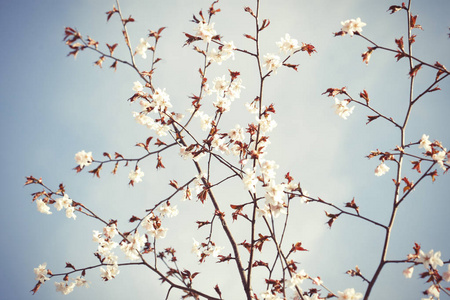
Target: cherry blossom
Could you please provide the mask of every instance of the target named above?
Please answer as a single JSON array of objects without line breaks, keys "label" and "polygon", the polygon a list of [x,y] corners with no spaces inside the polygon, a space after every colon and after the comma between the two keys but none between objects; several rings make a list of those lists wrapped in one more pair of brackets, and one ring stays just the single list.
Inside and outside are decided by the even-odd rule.
[{"label": "cherry blossom", "polygon": [[292,275],[291,279],[287,282],[289,288],[294,289],[300,285],[303,281],[305,279],[309,277],[303,269],[298,272]]},{"label": "cherry blossom", "polygon": [[75,284],[78,288],[79,287],[85,286],[86,288],[90,286],[89,285],[88,281],[84,278],[80,276],[79,276],[75,278]]},{"label": "cherry blossom", "polygon": [[269,72],[272,71],[273,71],[274,74],[276,74],[278,68],[281,66],[280,57],[274,54],[269,53],[263,56],[263,65],[261,66],[266,67],[266,68]]},{"label": "cherry blossom", "polygon": [[208,24],[203,21],[198,23],[198,27],[196,29],[195,27],[196,33],[196,35],[202,38],[203,40],[204,41],[208,43],[211,42],[212,37],[216,35],[216,31],[214,29],[214,23],[212,23]]},{"label": "cherry blossom", "polygon": [[244,187],[251,192],[254,193],[256,190],[257,179],[254,170],[249,169],[245,169],[244,174],[242,178],[243,184],[244,182]]},{"label": "cherry blossom", "polygon": [[161,90],[160,88],[157,88],[152,96],[153,100],[149,106],[153,107],[157,110],[163,111],[167,108],[171,108],[172,106],[169,95],[165,92],[165,89]]},{"label": "cherry blossom", "polygon": [[132,89],[137,93],[142,92],[144,87],[139,81],[135,81]]},{"label": "cherry blossom", "polygon": [[432,155],[432,159],[436,161],[445,172],[446,168],[444,165],[444,159],[446,159],[447,153],[446,149],[442,150],[444,151],[439,151],[439,152]]},{"label": "cherry blossom", "polygon": [[436,297],[434,298],[439,299],[440,293],[438,286],[433,284],[434,285],[432,285],[427,289],[426,293],[431,296]]},{"label": "cherry blossom", "polygon": [[66,295],[72,292],[76,284],[75,282],[70,283],[70,284],[65,281],[61,282],[55,282],[56,291],[59,292],[60,292],[64,295]]},{"label": "cherry blossom", "polygon": [[158,209],[161,214],[161,216],[173,217],[177,215],[178,215],[179,212],[176,205],[174,206],[170,206],[167,201],[166,203],[165,203],[161,206]]},{"label": "cherry blossom", "polygon": [[230,130],[228,134],[231,140],[243,142],[245,138],[244,133],[244,131],[242,127],[238,124],[236,124],[234,128]]},{"label": "cherry blossom", "polygon": [[65,194],[65,192],[62,198],[57,198],[54,204],[57,211],[59,211],[63,208],[67,208],[66,209],[70,207],[72,203],[72,199],[69,198],[68,194]]},{"label": "cherry blossom", "polygon": [[132,181],[136,183],[141,182],[142,180],[143,175],[144,177],[144,171],[143,173],[139,167],[136,167],[136,169],[131,171],[129,174],[128,178]]},{"label": "cherry blossom", "polygon": [[272,119],[272,115],[268,115],[270,114],[266,115],[262,115],[260,119],[257,118],[258,124],[260,125],[260,129],[262,133],[264,133],[272,131],[277,125],[276,121]]},{"label": "cherry blossom", "polygon": [[342,292],[338,291],[338,300],[358,300],[362,298],[364,296],[360,293],[356,293],[354,289],[353,288],[349,288],[345,290]]},{"label": "cherry blossom", "polygon": [[78,165],[82,168],[91,164],[93,160],[92,156],[92,152],[89,152],[87,153],[83,150],[75,154],[75,159]]},{"label": "cherry blossom", "polygon": [[447,271],[442,274],[443,281],[444,280],[448,282],[450,282],[450,265],[449,263]]},{"label": "cherry blossom", "polygon": [[46,263],[42,263],[44,264],[40,264],[37,268],[34,268],[34,272],[36,276],[35,275],[35,280],[37,280],[42,283],[43,283],[48,280],[50,280],[50,278],[46,276],[48,273],[47,269],[47,265]]},{"label": "cherry blossom", "polygon": [[50,212],[50,207],[41,199],[37,199],[36,202],[37,206],[37,210],[42,213],[47,214],[52,214],[51,210]]},{"label": "cherry blossom", "polygon": [[107,281],[112,279],[116,277],[120,272],[120,271],[117,264],[112,264],[107,265],[106,269],[102,268],[104,267],[100,267],[101,277],[103,280]]},{"label": "cherry blossom", "polygon": [[280,50],[287,54],[293,54],[293,53],[301,48],[298,44],[298,41],[295,39],[291,39],[290,35],[287,33],[286,33],[284,38],[281,38],[281,41],[276,43]]},{"label": "cherry blossom", "polygon": [[67,207],[66,210],[66,217],[69,218],[74,218],[72,219],[76,220],[76,215],[74,213],[75,208],[71,206],[69,207]]},{"label": "cherry blossom", "polygon": [[109,225],[104,227],[103,230],[103,234],[108,238],[113,238],[117,233],[117,227],[115,223]]},{"label": "cherry blossom", "polygon": [[375,171],[375,175],[377,176],[381,176],[385,174],[385,173],[389,171],[390,168],[389,168],[384,162],[382,163],[376,167]]},{"label": "cherry blossom", "polygon": [[277,296],[273,294],[272,293],[270,289],[266,291],[262,293],[261,292],[261,297],[266,300],[283,300]]},{"label": "cherry blossom", "polygon": [[346,106],[348,105],[349,101],[345,100],[343,100],[341,101],[336,98],[335,99],[335,105],[334,103],[335,113],[338,115],[342,118],[345,119],[353,112],[354,108],[354,106],[350,108]]},{"label": "cherry blossom", "polygon": [[349,36],[353,36],[354,32],[359,33],[362,31],[362,27],[366,26],[366,23],[362,22],[360,18],[359,17],[355,20],[356,19],[352,19],[341,22],[342,27],[342,31],[346,32],[347,33],[351,35]]},{"label": "cherry blossom", "polygon": [[136,54],[141,55],[142,58],[145,59],[147,58],[147,56],[146,52],[150,46],[150,44],[143,38],[140,39],[140,44],[137,46],[135,50]]},{"label": "cherry blossom", "polygon": [[414,270],[414,267],[413,266],[408,268],[404,270],[403,269],[403,274],[405,277],[406,278],[411,278]]},{"label": "cherry blossom", "polygon": [[441,256],[441,252],[439,251],[438,250],[435,254],[433,249],[431,250],[426,254],[421,250],[420,249],[419,256],[416,262],[423,263],[424,267],[428,269],[431,266],[434,270],[438,266],[443,266],[443,262],[440,258]]}]

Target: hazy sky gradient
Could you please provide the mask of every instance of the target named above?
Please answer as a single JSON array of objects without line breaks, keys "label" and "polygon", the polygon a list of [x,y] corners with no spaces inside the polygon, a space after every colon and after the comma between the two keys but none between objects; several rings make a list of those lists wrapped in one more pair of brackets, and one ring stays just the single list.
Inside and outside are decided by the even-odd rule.
[{"label": "hazy sky gradient", "polygon": [[[115,1],[2,1],[0,8],[2,34],[0,96],[1,154],[4,159],[2,171],[3,208],[0,213],[1,240],[0,299],[164,299],[166,289],[152,273],[142,268],[127,267],[111,282],[101,282],[98,270],[88,271],[87,278],[91,283],[90,289],[78,288],[67,297],[55,292],[55,278],[43,285],[35,297],[29,292],[35,284],[33,269],[45,261],[54,273],[63,272],[66,261],[80,267],[96,263],[93,253],[97,246],[92,240],[92,230],[102,230],[102,224],[79,215],[76,222],[55,211],[49,216],[38,213],[30,195],[37,187],[22,187],[26,176],[42,177],[51,188],[63,181],[71,198],[88,206],[106,219],[118,219],[125,232],[130,215],[139,215],[173,192],[167,184],[171,178],[183,183],[196,174],[193,165],[179,157],[175,149],[162,155],[166,170],[155,171],[156,159],[152,158],[140,164],[145,173],[144,181],[133,188],[127,185],[130,167],[120,168],[117,176],[110,175],[113,166],[104,166],[100,180],[85,172],[75,174],[74,154],[81,150],[92,151],[95,159],[100,159],[103,152],[118,152],[130,157],[143,154],[135,145],[154,134],[135,122],[131,112],[140,108],[126,101],[133,94],[132,85],[138,78],[131,70],[120,64],[116,73],[108,68],[112,61],[106,61],[102,70],[92,64],[99,56],[85,51],[75,59],[66,56],[70,49],[62,42],[64,26],[71,26],[99,41],[106,51],[104,43],[120,43],[116,53],[121,58],[128,59],[117,15],[107,24],[105,12],[111,9]],[[268,158],[278,162],[277,178],[280,183],[288,170],[310,194],[341,205],[355,198],[363,214],[380,222],[387,223],[392,203],[394,170],[379,178],[372,174],[379,161],[364,158],[373,150],[389,151],[399,144],[399,132],[381,119],[365,126],[369,112],[358,106],[347,121],[334,114],[332,99],[321,95],[328,87],[345,87],[356,98],[363,89],[368,90],[373,106],[397,120],[403,120],[408,94],[408,65],[405,58],[396,64],[393,53],[375,51],[368,66],[362,62],[361,55],[370,45],[358,37],[333,37],[332,33],[340,30],[340,21],[360,17],[366,24],[362,33],[383,46],[395,48],[394,39],[406,35],[405,13],[391,15],[385,10],[394,3],[386,1],[327,0],[311,1],[281,1],[261,1],[261,19],[269,18],[272,24],[261,33],[261,53],[278,53],[276,42],[287,33],[301,42],[314,44],[317,54],[298,53],[290,62],[300,64],[298,72],[283,67],[265,82],[265,102],[275,104],[278,127],[272,132]],[[358,265],[370,278],[379,258],[383,232],[358,220],[340,217],[329,231],[326,225],[325,206],[295,204],[291,208],[295,213],[285,246],[300,240],[310,251],[297,257],[310,276],[320,276],[326,285],[336,292],[351,287],[363,292],[364,284],[358,279],[344,275],[345,271]],[[166,26],[156,54],[161,58],[154,79],[155,86],[167,89],[176,111],[185,112],[191,101],[188,96],[199,93],[198,71],[203,59],[189,47],[182,47],[185,39],[183,32],[193,33],[192,14],[209,7],[211,1],[120,1],[124,14],[133,16],[137,21],[128,27],[134,48],[147,31]],[[450,191],[447,173],[432,184],[430,179],[417,188],[399,212],[388,255],[389,259],[402,259],[412,251],[413,242],[419,242],[425,250],[441,250],[444,261],[450,259],[450,245],[447,229]],[[211,258],[206,265],[198,265],[190,251],[193,237],[202,242],[207,230],[196,231],[195,220],[208,220],[212,207],[193,201],[188,203],[177,203],[180,215],[164,222],[170,228],[166,239],[157,242],[165,247],[176,241],[181,267],[200,272],[196,287],[214,295],[212,288],[218,282],[226,299],[238,299],[234,264],[215,264]],[[414,30],[417,35],[414,55],[430,63],[439,62],[449,67],[450,40],[448,34],[450,3],[446,0],[436,1],[413,1],[413,10],[425,31]],[[426,97],[414,109],[406,138],[407,142],[416,142],[424,132],[450,149],[448,122],[450,84],[448,80],[438,85],[442,90]],[[254,116],[247,113],[243,105],[257,96],[256,67],[254,60],[237,52],[236,59],[208,69],[210,79],[228,73],[228,69],[241,72],[245,89],[222,121],[223,130],[227,131],[238,123],[243,126],[254,121]],[[240,48],[254,50],[254,45],[242,35],[255,33],[253,21],[243,10],[244,6],[254,7],[254,1],[223,0],[216,5],[223,10],[214,19],[217,32]],[[401,273],[405,265],[386,266],[371,299],[418,299],[428,286],[417,278],[421,269],[417,267],[412,279],[406,280]],[[231,213],[226,207],[245,193],[241,183],[236,181],[225,185],[217,192],[229,217]],[[416,96],[432,82],[435,73],[424,69],[416,76]],[[232,230],[239,231],[247,223],[229,221]],[[138,57],[136,62],[145,70],[151,60]],[[255,292],[259,294],[265,287],[255,280]],[[404,173],[415,180],[407,162]],[[216,227],[217,240],[221,240],[222,230]],[[231,252],[231,247],[225,246],[224,256]],[[212,115],[212,107],[205,104],[205,109]]]}]

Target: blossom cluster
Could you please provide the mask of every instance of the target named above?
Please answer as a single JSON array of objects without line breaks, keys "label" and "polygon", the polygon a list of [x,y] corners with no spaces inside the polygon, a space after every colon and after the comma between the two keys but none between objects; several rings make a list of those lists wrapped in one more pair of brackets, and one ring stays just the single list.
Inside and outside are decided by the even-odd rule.
[{"label": "blossom cluster", "polygon": [[63,197],[59,198],[55,200],[49,200],[48,198],[42,199],[37,199],[36,202],[38,211],[45,214],[52,214],[48,205],[48,203],[53,202],[55,207],[58,211],[62,210],[63,208],[66,210],[65,213],[67,218],[71,218],[76,219],[76,215],[74,214],[75,208],[72,204],[73,203],[72,199],[70,199],[68,195],[64,193]]}]

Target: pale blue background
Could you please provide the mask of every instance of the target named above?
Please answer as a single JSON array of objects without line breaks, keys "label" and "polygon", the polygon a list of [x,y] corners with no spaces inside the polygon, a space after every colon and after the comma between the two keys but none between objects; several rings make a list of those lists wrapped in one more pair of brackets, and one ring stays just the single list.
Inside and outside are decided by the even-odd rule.
[{"label": "pale blue background", "polygon": [[[29,196],[36,188],[22,186],[27,175],[41,177],[53,188],[63,181],[71,198],[85,204],[106,218],[116,218],[124,227],[130,215],[138,215],[173,191],[166,184],[172,179],[182,182],[195,174],[191,164],[178,158],[174,151],[162,155],[167,169],[156,172],[153,158],[141,164],[145,174],[144,181],[133,188],[127,186],[129,168],[121,168],[117,176],[110,175],[111,167],[105,166],[100,181],[87,173],[75,174],[74,154],[81,150],[91,151],[97,160],[105,150],[130,156],[142,154],[134,145],[153,134],[134,122],[131,113],[139,108],[126,102],[137,75],[120,65],[116,73],[109,69],[110,61],[106,61],[102,70],[92,64],[99,57],[91,53],[80,53],[76,60],[66,56],[69,51],[62,40],[64,27],[71,26],[102,42],[121,44],[116,52],[122,58],[128,59],[116,15],[107,25],[105,12],[112,8],[113,1],[2,1],[0,8],[2,45],[0,49],[0,104],[2,175],[1,239],[0,299],[164,299],[166,286],[162,287],[154,275],[142,268],[126,267],[113,282],[101,283],[98,270],[89,271],[86,278],[92,283],[89,289],[79,288],[67,297],[55,292],[53,280],[45,284],[34,297],[29,292],[35,284],[33,269],[45,261],[54,273],[62,271],[66,261],[80,267],[97,262],[93,255],[97,245],[91,241],[92,229],[101,230],[101,224],[79,215],[76,222],[55,211],[51,216],[40,214]],[[387,8],[394,3],[386,1],[315,1],[261,1],[261,16],[273,22],[262,34],[262,53],[279,51],[274,43],[287,33],[298,40],[315,45],[319,53],[309,57],[303,52],[291,61],[300,64],[299,73],[284,68],[267,81],[265,95],[267,103],[275,103],[278,126],[272,134],[268,159],[275,159],[279,165],[278,178],[289,171],[311,194],[340,205],[355,198],[363,214],[385,223],[391,208],[394,170],[379,179],[372,174],[378,162],[364,158],[372,149],[389,150],[398,145],[398,134],[393,127],[379,120],[365,126],[367,111],[358,106],[346,122],[333,113],[332,99],[321,95],[327,88],[347,86],[354,98],[364,89],[368,91],[374,106],[398,120],[403,119],[409,80],[406,59],[396,63],[393,54],[376,51],[367,67],[360,59],[369,44],[358,37],[333,37],[343,20],[359,17],[367,24],[362,33],[383,45],[395,48],[394,39],[406,34],[404,13],[389,15]],[[378,259],[382,231],[357,220],[340,217],[330,231],[324,224],[327,220],[320,205],[292,205],[297,217],[291,219],[291,238],[286,245],[300,240],[309,251],[297,257],[311,276],[321,276],[327,286],[336,291],[351,287],[363,291],[361,279],[347,277],[345,271],[358,265],[369,278]],[[125,16],[131,15],[138,21],[129,26],[133,46],[150,30],[166,26],[157,55],[162,58],[155,76],[155,85],[166,89],[179,112],[189,107],[188,95],[198,92],[198,70],[202,59],[188,47],[181,48],[185,38],[182,32],[193,32],[192,14],[209,7],[210,1],[121,1]],[[388,258],[401,259],[411,252],[414,241],[420,243],[424,250],[441,250],[444,261],[450,258],[448,231],[449,192],[448,175],[439,176],[433,185],[429,179],[415,191],[398,214]],[[240,294],[232,263],[218,265],[213,262],[199,266],[189,252],[193,237],[202,242],[207,230],[196,231],[195,220],[206,220],[211,206],[192,203],[177,203],[181,215],[167,221],[168,237],[159,244],[167,246],[176,241],[181,266],[200,272],[196,286],[213,295],[212,287],[218,282],[226,299],[238,299]],[[414,1],[413,9],[425,31],[416,30],[417,39],[414,55],[434,64],[436,60],[449,67],[450,43],[448,25],[449,1]],[[448,117],[450,84],[448,80],[439,85],[443,90],[427,97],[414,108],[406,140],[416,142],[425,132],[450,149]],[[254,7],[253,1],[220,1],[221,13],[214,19],[216,29],[226,41],[233,40],[238,47],[253,49],[242,33],[254,34],[251,18],[242,11],[244,6]],[[401,273],[405,266],[390,265],[385,268],[373,294],[373,299],[418,299],[429,285],[416,278],[421,270],[418,266],[411,280],[405,279]],[[244,126],[254,120],[244,111],[243,104],[255,98],[257,87],[251,76],[256,66],[246,57],[236,53],[236,60],[214,67],[210,78],[228,73],[227,68],[241,71],[246,88],[223,124],[225,130],[239,123]],[[225,208],[244,192],[240,184],[235,182],[218,191]],[[416,95],[432,80],[434,72],[422,70],[417,77]],[[230,221],[232,229],[240,231],[244,223]],[[260,293],[265,287],[255,280],[255,292]],[[144,69],[147,62],[137,57],[137,61]],[[217,240],[221,240],[222,231],[216,227]],[[222,253],[226,255],[232,250],[227,246]]]}]

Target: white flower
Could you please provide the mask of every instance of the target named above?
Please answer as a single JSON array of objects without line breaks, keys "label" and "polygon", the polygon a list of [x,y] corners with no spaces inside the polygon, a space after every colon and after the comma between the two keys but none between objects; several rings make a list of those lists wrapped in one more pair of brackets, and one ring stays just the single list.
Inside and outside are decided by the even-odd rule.
[{"label": "white flower", "polygon": [[236,78],[238,79],[233,80],[230,85],[227,91],[227,94],[231,100],[234,100],[236,98],[240,98],[240,95],[241,89],[245,89],[244,85],[243,87],[242,85],[242,81],[240,78]]},{"label": "white flower", "polygon": [[75,285],[78,287],[83,287],[81,286],[89,287],[89,285],[88,281],[84,278],[83,278],[80,276],[79,276],[75,278]]},{"label": "white flower", "polygon": [[375,175],[377,176],[381,176],[385,174],[385,173],[389,171],[390,168],[389,168],[384,162],[382,163],[376,167],[375,171]]},{"label": "white flower", "polygon": [[416,262],[423,263],[424,267],[428,269],[431,266],[434,270],[439,264],[439,266],[443,266],[443,262],[440,258],[441,256],[441,252],[439,251],[438,250],[435,254],[433,249],[426,254],[421,250],[420,251],[419,256]]},{"label": "white flower", "polygon": [[71,206],[69,207],[67,207],[66,210],[66,217],[69,218],[74,218],[72,219],[76,220],[76,215],[74,213],[75,208]]},{"label": "white flower", "polygon": [[211,128],[212,117],[211,117],[206,114],[202,114],[200,117],[200,125],[202,130],[205,131]]},{"label": "white flower", "polygon": [[144,87],[139,81],[135,81],[132,89],[137,93],[142,92]]},{"label": "white flower", "polygon": [[222,52],[218,51],[214,48],[208,52],[206,57],[208,62],[210,61],[215,62],[219,65],[221,65],[223,60],[224,60],[224,57],[222,56]]},{"label": "white flower", "polygon": [[442,274],[442,277],[445,281],[450,282],[450,263],[448,266],[448,270]]},{"label": "white flower", "polygon": [[228,134],[231,140],[238,141],[242,142],[245,139],[243,127],[242,129],[239,124],[236,124],[234,129],[231,129],[229,133]]},{"label": "white flower", "polygon": [[82,168],[85,166],[89,166],[92,162],[93,160],[92,156],[92,152],[89,152],[87,153],[83,150],[75,154],[75,159],[78,165]]},{"label": "white flower", "polygon": [[202,38],[203,40],[204,41],[208,43],[211,42],[212,37],[216,35],[216,31],[214,29],[214,23],[212,23],[208,24],[204,22],[200,22],[199,21],[198,26],[196,29],[196,35]]},{"label": "white flower", "polygon": [[277,296],[273,294],[272,293],[270,289],[266,291],[262,293],[261,292],[261,297],[266,300],[280,300],[282,299]]},{"label": "white flower", "polygon": [[145,235],[140,236],[138,232],[137,232],[133,235],[128,235],[127,239],[128,243],[123,241],[121,244],[121,249],[130,260],[137,260],[140,258],[139,253],[142,249],[147,241],[147,239]]},{"label": "white flower", "polygon": [[350,108],[346,106],[349,102],[347,100],[343,100],[341,101],[336,98],[335,97],[335,102],[334,107],[336,111],[334,112],[337,114],[342,118],[345,119],[353,112],[354,108],[354,106]]},{"label": "white flower", "polygon": [[272,131],[277,125],[276,121],[271,118],[273,117],[269,114],[265,115],[263,115],[259,120],[257,117],[258,124],[260,125],[260,129],[262,132],[263,133]]},{"label": "white flower", "polygon": [[342,31],[346,32],[347,33],[351,35],[352,37],[355,32],[359,33],[362,31],[362,27],[366,26],[366,23],[362,22],[360,18],[348,20],[341,22],[342,27]]},{"label": "white flower", "polygon": [[279,166],[275,161],[269,160],[263,160],[260,162],[261,166],[261,172],[265,177],[266,180],[275,178],[276,173],[275,170],[279,168]]},{"label": "white flower", "polygon": [[43,283],[51,278],[45,276],[48,274],[46,266],[48,265],[46,263],[42,263],[44,264],[40,264],[37,268],[34,268],[34,272],[36,276],[35,275],[35,280],[37,280],[42,283]]},{"label": "white flower", "polygon": [[432,155],[432,159],[436,161],[440,166],[443,170],[446,170],[446,167],[444,165],[444,160],[446,157],[447,156],[446,149],[442,150],[444,151],[439,151],[439,152]]},{"label": "white flower", "polygon": [[277,69],[281,66],[280,57],[274,54],[273,54],[270,53],[263,56],[263,65],[261,66],[266,67],[266,69],[269,71],[273,71],[274,74],[276,74]]},{"label": "white flower", "polygon": [[135,50],[136,54],[141,55],[141,56],[144,60],[147,57],[146,52],[150,46],[150,44],[143,38],[140,39],[140,44],[137,46]]},{"label": "white flower", "polygon": [[303,269],[297,273],[293,274],[291,278],[287,283],[289,288],[293,289],[303,282],[304,279],[308,278],[308,276]]},{"label": "white flower", "polygon": [[136,167],[136,169],[131,171],[130,172],[128,178],[132,181],[136,183],[141,182],[142,180],[143,175],[144,177],[144,171],[143,173],[139,167]]},{"label": "white flower", "polygon": [[243,176],[242,180],[244,184],[245,189],[249,190],[251,193],[255,193],[257,180],[254,170],[249,169],[245,169],[245,173]]},{"label": "white flower", "polygon": [[338,300],[358,300],[362,298],[364,296],[360,293],[356,293],[354,289],[353,288],[349,288],[345,290],[342,292],[338,291]]},{"label": "white flower", "polygon": [[267,218],[271,218],[271,213],[270,208],[269,206],[265,204],[263,209],[262,207],[262,209],[258,208],[256,210],[258,214],[258,217],[263,217],[263,216]]},{"label": "white flower", "polygon": [[431,147],[431,142],[429,140],[429,136],[424,134],[423,134],[421,139],[420,140],[419,149],[422,148],[426,151],[429,152],[431,152],[432,148]]},{"label": "white flower", "polygon": [[57,211],[59,211],[63,208],[67,208],[66,209],[71,206],[72,202],[72,201],[67,194],[63,194],[65,195],[61,198],[56,199],[55,205],[55,209],[56,207]]},{"label": "white flower", "polygon": [[168,229],[166,228],[160,227],[156,229],[155,228],[151,228],[149,231],[150,235],[156,239],[163,238],[165,238]]},{"label": "white flower", "polygon": [[428,288],[426,292],[428,296],[429,295],[430,295],[436,298],[437,299],[439,299],[440,293],[440,292],[437,286],[433,284],[434,285],[432,285]]},{"label": "white flower", "polygon": [[172,206],[168,205],[168,201],[158,208],[159,212],[160,210],[161,216],[164,216],[173,217],[177,215],[178,215],[179,212],[176,205],[174,206]]},{"label": "white flower", "polygon": [[194,238],[193,240],[193,244],[191,250],[191,252],[195,254],[199,257],[201,257],[202,252],[200,250],[200,246],[199,242],[197,242]]},{"label": "white flower", "polygon": [[414,270],[414,267],[412,266],[408,268],[404,270],[403,269],[403,274],[405,277],[406,278],[411,278]]},{"label": "white flower", "polygon": [[287,54],[293,54],[295,51],[300,49],[302,47],[298,46],[298,41],[295,39],[291,39],[289,34],[286,33],[284,38],[281,38],[281,41],[276,43],[280,50]]},{"label": "white flower", "polygon": [[103,234],[108,238],[113,238],[117,233],[117,227],[115,223],[112,224],[103,228]]},{"label": "white flower", "polygon": [[223,58],[223,60],[225,60],[231,57],[234,61],[234,51],[236,48],[233,42],[234,41],[229,42],[225,42],[224,40],[223,45],[221,50],[221,54]]},{"label": "white flower", "polygon": [[59,283],[57,282],[55,282],[56,290],[57,292],[61,292],[62,294],[66,295],[72,292],[75,286],[75,283],[68,284],[68,283],[64,281]]},{"label": "white flower", "polygon": [[254,114],[258,113],[258,107],[256,101],[255,102],[249,103],[245,103],[245,106],[250,113]]},{"label": "white flower", "polygon": [[150,105],[156,109],[156,110],[160,110],[163,111],[167,108],[171,108],[173,106],[171,105],[169,96],[165,91],[165,89],[162,90],[158,87],[152,96],[153,100]]},{"label": "white flower", "polygon": [[284,193],[284,184],[276,184],[272,181],[270,181],[265,188],[266,192],[265,196],[266,200],[266,204],[276,205],[283,204],[284,204],[284,199],[283,201]]},{"label": "white flower", "polygon": [[117,264],[107,265],[106,269],[100,268],[101,274],[102,279],[106,281],[110,280],[114,278],[120,273],[120,271]]},{"label": "white flower", "polygon": [[37,206],[37,210],[42,213],[47,214],[52,214],[51,210],[50,212],[50,207],[41,199],[37,199],[36,202]]}]

